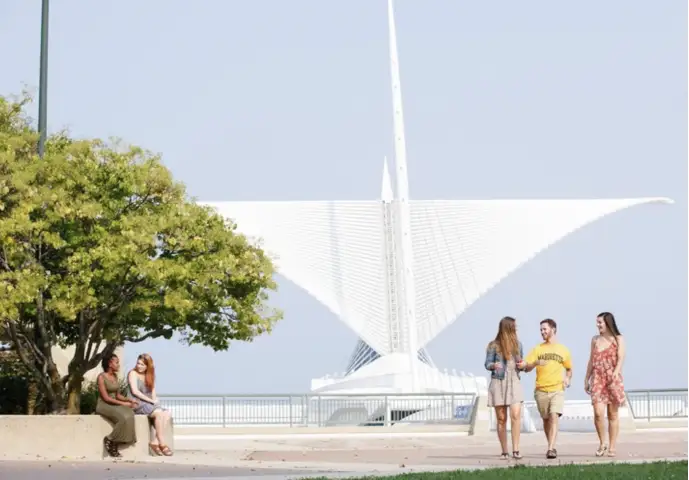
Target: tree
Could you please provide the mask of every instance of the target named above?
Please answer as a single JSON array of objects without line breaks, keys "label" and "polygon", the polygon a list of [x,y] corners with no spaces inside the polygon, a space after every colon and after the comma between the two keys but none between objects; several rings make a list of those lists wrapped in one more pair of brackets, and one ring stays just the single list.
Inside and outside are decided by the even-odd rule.
[{"label": "tree", "polygon": [[[52,413],[67,407],[68,413],[77,413],[84,374],[99,364],[102,358],[124,343],[180,334],[183,342],[224,350],[235,340],[248,341],[270,329],[282,314],[267,305],[269,291],[276,289],[271,261],[260,248],[235,231],[237,227],[208,208],[194,203],[157,157],[137,147],[126,148],[96,140],[73,140],[63,132],[48,139],[43,160],[36,156],[37,134],[23,113],[28,97],[13,102],[0,97],[0,321],[23,364],[33,373]],[[59,374],[50,350],[55,346],[76,348],[65,376]]]}]

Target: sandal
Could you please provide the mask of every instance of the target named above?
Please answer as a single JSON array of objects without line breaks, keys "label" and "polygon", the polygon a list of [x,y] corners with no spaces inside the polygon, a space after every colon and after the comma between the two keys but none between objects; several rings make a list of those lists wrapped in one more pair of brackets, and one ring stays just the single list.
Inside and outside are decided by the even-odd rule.
[{"label": "sandal", "polygon": [[111,457],[118,458],[122,457],[122,454],[119,452],[118,445],[114,442],[106,437],[104,437],[103,442],[105,448],[107,452]]},{"label": "sandal", "polygon": [[601,457],[607,453],[608,447],[607,445],[601,445],[595,453],[596,457]]},{"label": "sandal", "polygon": [[608,457],[616,457],[616,453],[615,450],[609,450],[607,454]]},{"label": "sandal", "polygon": [[501,460],[508,460],[509,458],[509,454],[505,452],[501,454],[500,457]]},{"label": "sandal", "polygon": [[170,448],[166,445],[160,444],[162,445],[159,445],[161,451],[164,456],[172,456],[173,454],[173,453]]},{"label": "sandal", "polygon": [[547,459],[553,459],[557,458],[557,451],[554,449],[552,449],[547,451],[546,456]]},{"label": "sandal", "polygon": [[522,459],[522,456],[519,451],[513,451],[512,454],[513,458],[517,460]]},{"label": "sandal", "polygon": [[160,445],[150,443],[149,446],[149,454],[153,456],[159,456],[163,455],[162,451],[161,450]]}]

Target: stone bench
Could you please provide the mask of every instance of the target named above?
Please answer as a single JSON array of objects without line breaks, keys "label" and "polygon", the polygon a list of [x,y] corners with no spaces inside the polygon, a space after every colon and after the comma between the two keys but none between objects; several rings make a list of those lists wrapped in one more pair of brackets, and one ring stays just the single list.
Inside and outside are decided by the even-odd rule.
[{"label": "stone bench", "polygon": [[[34,416],[18,415],[0,415],[0,459],[6,460],[43,459],[72,459],[97,460],[107,456],[103,446],[103,438],[113,430],[111,424],[99,415],[93,415],[38,415]],[[149,457],[148,444],[153,437],[154,431],[147,417],[138,414],[135,419],[137,441],[134,445],[121,446],[120,450],[123,460],[141,460]],[[173,422],[169,424],[165,437],[170,448],[174,450]]]}]

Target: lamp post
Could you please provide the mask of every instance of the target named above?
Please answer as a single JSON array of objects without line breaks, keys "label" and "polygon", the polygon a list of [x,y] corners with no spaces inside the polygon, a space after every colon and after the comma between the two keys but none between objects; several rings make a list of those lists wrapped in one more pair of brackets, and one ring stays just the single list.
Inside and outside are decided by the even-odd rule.
[{"label": "lamp post", "polygon": [[40,61],[39,82],[39,109],[38,122],[39,138],[38,151],[39,157],[43,157],[47,135],[47,86],[48,64],[48,41],[49,19],[49,0],[42,0],[41,29]]}]

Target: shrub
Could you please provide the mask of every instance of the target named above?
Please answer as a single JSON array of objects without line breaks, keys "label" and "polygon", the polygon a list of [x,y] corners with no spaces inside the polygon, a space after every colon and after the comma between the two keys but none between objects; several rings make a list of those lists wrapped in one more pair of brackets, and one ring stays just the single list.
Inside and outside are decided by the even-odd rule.
[{"label": "shrub", "polygon": [[[91,414],[95,413],[97,402],[99,396],[97,384],[96,382],[87,382],[82,388],[80,403],[80,414]],[[127,386],[126,381],[122,380],[120,382],[120,394],[126,395],[127,391]]]}]

